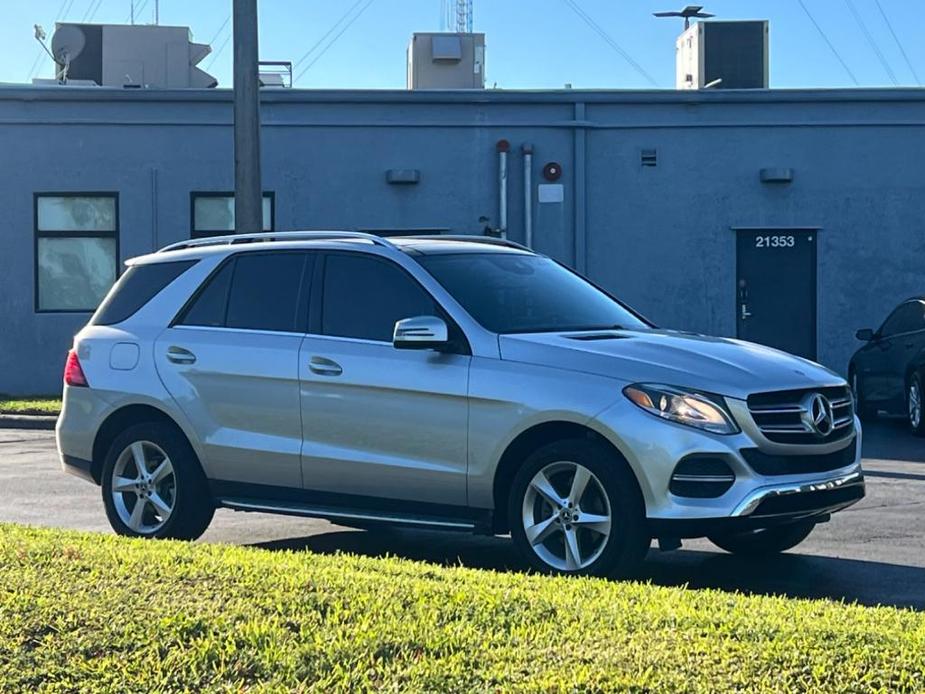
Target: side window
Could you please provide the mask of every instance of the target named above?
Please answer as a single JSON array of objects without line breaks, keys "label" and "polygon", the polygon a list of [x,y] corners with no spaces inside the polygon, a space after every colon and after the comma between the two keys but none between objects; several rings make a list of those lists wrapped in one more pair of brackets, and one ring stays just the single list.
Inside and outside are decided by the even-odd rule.
[{"label": "side window", "polygon": [[300,328],[299,309],[306,263],[309,256],[304,253],[248,254],[238,255],[231,286],[226,317],[226,327],[257,330],[296,331]]},{"label": "side window", "polygon": [[881,336],[887,337],[892,335],[925,329],[925,307],[920,301],[910,301],[898,307],[886,320],[880,330]]},{"label": "side window", "polygon": [[218,273],[212,276],[208,283],[199,293],[180,320],[179,324],[185,325],[211,327],[223,327],[225,323],[225,316],[229,289],[234,268],[234,261],[226,263]]},{"label": "side window", "polygon": [[181,274],[194,265],[196,261],[182,261],[178,262],[154,263],[132,266],[117,282],[92,319],[93,325],[112,325],[122,322],[130,317]]},{"label": "side window", "polygon": [[391,342],[396,320],[423,315],[438,315],[438,308],[432,298],[410,277],[393,263],[362,255],[328,255],[325,265],[321,322],[322,333],[326,335]]},{"label": "side window", "polygon": [[242,253],[224,265],[220,271],[211,278],[179,321],[182,325],[280,331],[301,331],[307,305],[307,297],[303,291],[314,262],[314,256],[306,253]]}]

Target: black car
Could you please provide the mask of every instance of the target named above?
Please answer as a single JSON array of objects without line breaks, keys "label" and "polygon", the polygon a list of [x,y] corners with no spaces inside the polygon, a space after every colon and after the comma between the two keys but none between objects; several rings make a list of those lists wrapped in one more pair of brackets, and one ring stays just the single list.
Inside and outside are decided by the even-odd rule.
[{"label": "black car", "polygon": [[925,436],[925,423],[923,419],[923,384],[925,380],[925,296],[905,300],[892,311],[878,330],[864,329],[856,331],[857,338],[867,343],[854,354],[849,363],[849,380],[855,395],[857,411],[862,418],[873,416],[882,411],[891,414],[905,415],[913,432]]}]

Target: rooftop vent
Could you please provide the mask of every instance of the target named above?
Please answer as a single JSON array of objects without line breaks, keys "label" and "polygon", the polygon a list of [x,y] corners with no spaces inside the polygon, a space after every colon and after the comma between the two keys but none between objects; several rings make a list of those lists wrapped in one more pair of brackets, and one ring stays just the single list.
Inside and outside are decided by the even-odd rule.
[{"label": "rooftop vent", "polygon": [[52,52],[57,65],[57,72],[64,82],[80,82],[113,87],[203,88],[217,86],[216,79],[196,66],[212,51],[209,45],[193,43],[189,28],[154,25],[115,25],[58,23],[52,41]]},{"label": "rooftop vent", "polygon": [[478,33],[414,33],[408,48],[407,58],[408,62],[407,85],[408,89],[484,89],[485,35]]}]

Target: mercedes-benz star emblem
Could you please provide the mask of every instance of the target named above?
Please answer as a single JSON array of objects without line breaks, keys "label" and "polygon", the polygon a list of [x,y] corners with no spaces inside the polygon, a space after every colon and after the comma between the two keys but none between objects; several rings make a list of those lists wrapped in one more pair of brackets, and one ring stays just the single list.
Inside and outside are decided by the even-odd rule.
[{"label": "mercedes-benz star emblem", "polygon": [[832,432],[834,425],[834,417],[831,403],[825,396],[820,393],[813,393],[808,398],[804,406],[804,412],[802,416],[804,422],[814,434],[820,437],[826,437]]}]

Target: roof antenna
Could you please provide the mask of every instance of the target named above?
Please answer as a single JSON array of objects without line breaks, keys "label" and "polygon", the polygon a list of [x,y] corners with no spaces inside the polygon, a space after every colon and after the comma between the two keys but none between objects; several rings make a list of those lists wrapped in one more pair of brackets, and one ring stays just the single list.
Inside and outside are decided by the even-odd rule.
[{"label": "roof antenna", "polygon": [[680,17],[684,18],[684,29],[687,30],[690,26],[690,21],[692,17],[701,18],[709,18],[715,16],[714,14],[702,12],[703,6],[697,5],[689,5],[678,11],[665,11],[652,13],[654,16],[659,18],[670,17]]}]

